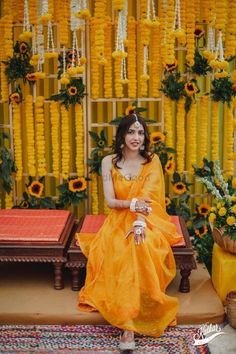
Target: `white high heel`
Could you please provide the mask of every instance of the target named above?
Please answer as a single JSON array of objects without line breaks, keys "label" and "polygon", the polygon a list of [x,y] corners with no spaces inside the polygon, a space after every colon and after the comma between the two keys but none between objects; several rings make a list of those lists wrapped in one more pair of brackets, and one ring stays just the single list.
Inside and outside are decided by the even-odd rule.
[{"label": "white high heel", "polygon": [[[122,336],[124,335],[121,335],[120,338],[119,348],[121,351],[130,350],[134,350],[135,348],[135,343],[134,339],[131,341],[127,341],[123,342],[122,340]],[[123,334],[125,333],[126,332],[125,330]]]}]

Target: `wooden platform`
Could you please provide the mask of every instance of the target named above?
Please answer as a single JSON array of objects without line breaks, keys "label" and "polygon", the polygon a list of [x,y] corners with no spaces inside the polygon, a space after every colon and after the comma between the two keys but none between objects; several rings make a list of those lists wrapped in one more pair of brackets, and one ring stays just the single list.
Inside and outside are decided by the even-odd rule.
[{"label": "wooden platform", "polygon": [[[22,263],[0,263],[0,324],[105,324],[106,322],[98,312],[86,313],[79,311],[77,307],[78,299],[78,291],[71,291],[71,276],[69,270],[65,269],[63,273],[65,288],[59,291],[54,290],[52,286],[53,277],[52,264],[48,263],[34,263],[30,264]],[[224,313],[224,308],[212,285],[211,280],[207,271],[203,266],[198,264],[197,269],[192,271],[191,276],[191,293],[179,293],[178,288],[180,277],[179,271],[176,277],[167,290],[167,294],[179,297],[180,305],[180,309],[177,315],[178,324],[223,323]]]}]

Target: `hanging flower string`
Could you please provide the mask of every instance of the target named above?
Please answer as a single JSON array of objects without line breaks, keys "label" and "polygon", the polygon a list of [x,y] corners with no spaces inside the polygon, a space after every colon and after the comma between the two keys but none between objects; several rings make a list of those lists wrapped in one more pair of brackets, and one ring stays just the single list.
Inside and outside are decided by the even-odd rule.
[{"label": "hanging flower string", "polygon": [[75,107],[75,121],[76,141],[76,172],[78,176],[84,176],[84,137],[83,118],[83,114],[82,105],[80,104],[76,104]]},{"label": "hanging flower string", "polygon": [[199,136],[199,150],[198,154],[199,158],[199,161],[202,161],[207,155],[207,144],[208,138],[207,140],[208,132],[208,110],[209,96],[207,95],[205,95],[200,98],[200,111],[201,109],[200,118],[201,116],[200,120],[199,129],[200,127]]},{"label": "hanging flower string", "polygon": [[26,131],[27,143],[26,147],[27,151],[27,160],[28,172],[30,176],[34,176],[36,175],[35,156],[35,136],[34,125],[33,104],[33,99],[32,95],[27,95],[25,101],[25,111]]},{"label": "hanging flower string", "polygon": [[224,138],[226,143],[225,147],[226,151],[225,167],[226,173],[229,176],[233,176],[234,174],[233,158],[234,144],[234,132],[233,121],[234,119],[233,110],[232,106],[228,106],[226,102],[224,105]]},{"label": "hanging flower string", "polygon": [[29,17],[29,13],[28,0],[24,0],[24,10],[23,27],[23,32],[20,34],[19,39],[22,41],[28,41],[32,38],[31,25],[30,27]]},{"label": "hanging flower string", "polygon": [[17,165],[16,181],[20,181],[22,179],[23,169],[22,147],[23,145],[22,139],[21,118],[21,106],[20,104],[16,102],[12,102],[13,116],[13,129],[14,149],[14,156],[16,167]]},{"label": "hanging flower string", "polygon": [[176,127],[177,130],[176,133],[177,138],[176,143],[176,158],[177,170],[180,174],[184,171],[185,151],[185,144],[186,146],[185,137],[185,102],[184,98],[180,98],[181,99],[177,102],[177,106]]},{"label": "hanging flower string", "polygon": [[188,127],[187,132],[187,144],[188,148],[187,151],[187,162],[188,162],[187,166],[187,170],[193,173],[193,169],[192,165],[197,163],[197,146],[196,142],[197,136],[197,120],[196,122],[197,115],[197,111],[196,102],[193,102],[191,105],[186,118]]},{"label": "hanging flower string", "polygon": [[218,117],[219,111],[219,101],[213,101],[212,103],[212,107],[211,126],[211,143],[212,159],[213,161],[218,160],[219,160],[219,115]]},{"label": "hanging flower string", "polygon": [[47,33],[47,46],[45,54],[44,52],[44,57],[49,59],[52,58],[57,58],[59,53],[55,52],[54,40],[53,35],[52,25],[51,21],[48,22]]},{"label": "hanging flower string", "polygon": [[111,18],[107,16],[105,27],[106,36],[105,37],[105,43],[104,52],[106,60],[106,62],[104,65],[104,97],[107,98],[111,98],[112,96],[112,25]]},{"label": "hanging flower string", "polygon": [[137,51],[136,44],[137,46],[136,39],[136,23],[135,18],[130,16],[128,19],[127,31],[128,39],[128,43],[127,50],[128,54],[127,61],[127,67],[129,80],[128,87],[128,97],[133,98],[137,97],[137,76],[136,59]]},{"label": "hanging flower string", "polygon": [[69,115],[68,111],[64,105],[61,105],[61,149],[62,165],[62,169],[61,171],[63,179],[67,179],[69,177],[70,157],[70,152],[69,133]]},{"label": "hanging flower string", "polygon": [[60,167],[59,165],[60,157],[59,141],[60,141],[59,133],[60,125],[60,115],[57,102],[51,102],[50,105],[50,113],[51,129],[51,133],[52,153],[52,170],[53,176],[57,178],[59,177]]},{"label": "hanging flower string", "polygon": [[35,104],[35,137],[36,145],[37,167],[37,175],[40,176],[45,176],[47,171],[46,170],[46,158],[45,154],[46,150],[45,145],[45,128],[44,107],[44,97],[42,96],[37,96]]}]

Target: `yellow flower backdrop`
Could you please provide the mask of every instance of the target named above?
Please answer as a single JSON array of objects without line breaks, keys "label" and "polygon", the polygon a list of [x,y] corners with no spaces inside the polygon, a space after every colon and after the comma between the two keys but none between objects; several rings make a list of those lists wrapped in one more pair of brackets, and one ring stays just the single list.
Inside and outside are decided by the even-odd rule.
[{"label": "yellow flower backdrop", "polygon": [[[14,201],[20,199],[28,174],[34,177],[45,176],[45,194],[57,196],[56,185],[71,176],[77,175],[81,178],[87,175],[86,161],[94,147],[88,135],[89,129],[99,134],[105,127],[110,145],[115,132],[114,126],[109,125],[109,120],[122,115],[135,98],[138,105],[148,109],[143,114],[144,118],[149,117],[155,121],[150,127],[151,132],[166,133],[166,144],[176,149],[177,153],[165,169],[171,174],[174,165],[179,173],[183,172],[192,179],[192,163],[200,163],[203,157],[221,160],[221,167],[233,174],[234,143],[233,128],[234,103],[236,74],[230,74],[235,67],[236,41],[236,5],[230,0],[219,1],[208,0],[200,2],[180,1],[166,1],[146,0],[110,1],[106,0],[84,1],[62,0],[51,0],[40,2],[33,0],[13,2],[4,0],[1,4],[0,15],[0,57],[1,65],[0,74],[1,102],[0,128],[10,133],[17,167]],[[17,41],[28,43],[31,51],[31,64],[35,70],[27,74],[25,86],[21,79],[9,81],[5,73],[5,64],[1,63],[13,57],[13,47]],[[86,94],[80,103],[72,101],[71,107],[65,107],[59,102],[50,101],[50,97],[59,93],[70,81],[79,78],[83,79]],[[166,76],[168,71],[179,72],[186,91],[179,100],[174,100],[160,91],[162,81]],[[102,197],[100,177],[92,174],[88,189],[90,197],[86,203],[87,207],[95,213],[103,212],[107,208],[99,201]],[[196,45],[201,56],[205,53],[210,70],[204,77],[190,71],[194,63]],[[22,91],[22,101],[18,103],[13,95],[9,106],[9,94],[14,93],[18,83]],[[11,204],[9,196],[2,195],[1,205],[8,208]],[[70,86],[66,93],[73,99],[77,94],[77,87]],[[194,97],[186,114],[185,106],[186,95]],[[71,61],[69,64],[63,56],[69,50],[71,54]],[[201,38],[197,38],[195,29],[205,34]],[[28,4],[28,20],[25,15],[24,3]],[[211,91],[211,82],[215,78],[214,95]],[[192,80],[196,80],[201,91],[198,91]],[[58,77],[58,65],[61,65],[61,78]],[[210,28],[216,32],[213,39]],[[39,43],[44,37],[44,45]],[[60,54],[61,62],[56,58]],[[77,7],[72,11],[75,2]]]}]

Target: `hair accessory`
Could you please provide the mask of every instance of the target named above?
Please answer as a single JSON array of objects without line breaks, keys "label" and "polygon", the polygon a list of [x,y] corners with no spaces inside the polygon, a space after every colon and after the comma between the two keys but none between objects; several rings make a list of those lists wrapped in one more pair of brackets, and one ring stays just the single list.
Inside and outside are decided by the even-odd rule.
[{"label": "hair accessory", "polygon": [[140,128],[141,126],[141,124],[138,120],[138,118],[136,114],[134,112],[133,116],[134,115],[136,120],[134,124],[134,125],[136,128]]}]

